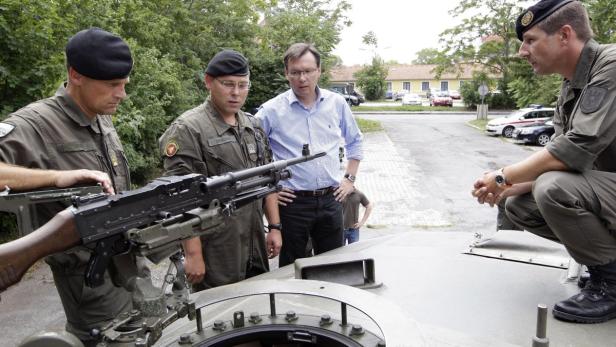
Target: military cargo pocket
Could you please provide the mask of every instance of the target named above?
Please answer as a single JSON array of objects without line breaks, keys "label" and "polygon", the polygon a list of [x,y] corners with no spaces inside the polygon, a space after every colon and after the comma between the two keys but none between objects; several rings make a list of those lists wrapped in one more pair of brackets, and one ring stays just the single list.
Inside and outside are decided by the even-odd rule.
[{"label": "military cargo pocket", "polygon": [[91,142],[72,142],[68,143],[60,143],[55,146],[58,154],[56,158],[53,159],[57,167],[62,170],[79,169],[87,169],[105,171],[105,166],[99,158],[95,144]]}]

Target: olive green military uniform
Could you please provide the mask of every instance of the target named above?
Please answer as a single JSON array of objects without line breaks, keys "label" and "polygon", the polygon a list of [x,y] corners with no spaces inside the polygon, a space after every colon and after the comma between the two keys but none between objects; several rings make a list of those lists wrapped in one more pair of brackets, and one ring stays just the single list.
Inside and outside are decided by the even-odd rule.
[{"label": "olive green military uniform", "polygon": [[[236,115],[238,126],[232,126],[225,123],[209,98],[205,103],[185,113],[174,121],[160,139],[160,144],[166,175],[181,175],[191,173],[198,173],[210,176],[216,176],[229,172],[257,166],[271,161],[269,145],[256,119],[241,112]],[[239,281],[256,274],[269,270],[265,246],[262,201],[258,200],[240,208],[231,217],[227,217],[226,227],[219,231],[202,236],[202,243],[206,272],[203,282],[192,287],[196,291]]]},{"label": "olive green military uniform", "polygon": [[545,148],[554,156],[566,164],[570,171],[554,171],[543,174],[534,182],[532,194],[507,198],[506,211],[513,222],[534,233],[549,239],[562,242],[576,261],[586,265],[603,265],[616,260],[616,45],[600,45],[591,39],[583,49],[573,79],[563,81],[554,119],[556,138]]},{"label": "olive green military uniform", "polygon": [[[98,116],[93,122],[86,116],[67,93],[65,87],[61,86],[53,97],[33,103],[15,112],[0,124],[0,161],[32,168],[63,170],[76,169],[89,169],[107,172],[111,178],[116,192],[128,189],[130,180],[127,163],[120,141],[109,115]],[[51,256],[46,259],[52,270],[56,286],[62,301],[67,318],[67,331],[75,334],[82,340],[91,339],[89,332],[122,312],[132,308],[131,294],[123,288],[115,285],[110,279],[118,280],[118,268],[126,269],[124,262],[133,263],[124,256],[116,257],[105,274],[105,284],[96,288],[87,288],[84,283],[84,273],[89,257],[89,251],[76,249],[68,252]],[[40,226],[67,206],[61,203],[45,204],[37,211]]]}]

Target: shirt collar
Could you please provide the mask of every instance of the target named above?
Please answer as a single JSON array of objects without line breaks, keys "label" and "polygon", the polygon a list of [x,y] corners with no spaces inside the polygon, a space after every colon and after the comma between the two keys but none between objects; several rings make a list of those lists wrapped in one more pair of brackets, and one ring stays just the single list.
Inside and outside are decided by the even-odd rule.
[{"label": "shirt collar", "polygon": [[68,117],[81,126],[85,127],[89,126],[97,133],[101,133],[97,125],[96,127],[96,118],[90,119],[81,109],[74,100],[67,92],[66,87],[66,83],[64,83],[56,90],[55,96],[60,106]]},{"label": "shirt collar", "polygon": [[587,82],[588,84],[590,71],[599,49],[599,45],[594,39],[590,39],[585,45],[580,55],[573,78],[571,82],[571,87],[575,89],[583,89]]},{"label": "shirt collar", "polygon": [[[294,93],[292,89],[290,89],[288,93],[287,98],[289,105],[293,105],[291,104],[296,103],[302,105],[301,101],[297,98],[296,94]],[[326,98],[325,97],[318,86],[317,85],[315,91],[316,89],[317,98],[316,96],[317,104],[324,100]]]},{"label": "shirt collar", "polygon": [[[207,97],[205,104],[205,111],[206,115],[210,118],[218,136],[222,136],[226,132],[231,130],[234,126],[230,125],[225,122],[220,114],[212,102],[210,97]],[[236,114],[236,118],[238,122],[239,127],[243,129],[248,128],[252,129],[253,128],[251,123],[241,111]]]}]

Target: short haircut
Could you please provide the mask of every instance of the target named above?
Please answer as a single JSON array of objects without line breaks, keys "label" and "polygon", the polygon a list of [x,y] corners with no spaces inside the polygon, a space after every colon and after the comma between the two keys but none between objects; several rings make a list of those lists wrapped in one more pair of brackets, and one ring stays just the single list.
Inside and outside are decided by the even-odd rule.
[{"label": "short haircut", "polygon": [[296,43],[291,45],[285,53],[284,57],[284,61],[285,71],[288,67],[289,61],[298,59],[308,52],[312,53],[316,60],[317,67],[320,67],[320,54],[314,46],[314,45],[306,43]]},{"label": "short haircut", "polygon": [[594,34],[590,25],[590,21],[586,10],[580,1],[574,1],[562,7],[549,16],[544,20],[537,24],[537,27],[545,32],[549,35],[552,35],[565,25],[570,25],[576,33],[578,38],[582,41],[585,42],[592,38]]}]

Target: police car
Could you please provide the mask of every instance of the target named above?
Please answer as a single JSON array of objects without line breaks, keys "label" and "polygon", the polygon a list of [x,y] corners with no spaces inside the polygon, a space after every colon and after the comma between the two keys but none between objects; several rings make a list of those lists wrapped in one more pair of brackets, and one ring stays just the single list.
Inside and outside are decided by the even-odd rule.
[{"label": "police car", "polygon": [[504,117],[491,120],[487,123],[486,130],[487,135],[501,135],[509,138],[512,137],[514,130],[519,127],[534,125],[540,125],[553,118],[554,112],[554,108],[545,108],[541,106],[536,106],[532,107],[519,109]]}]

